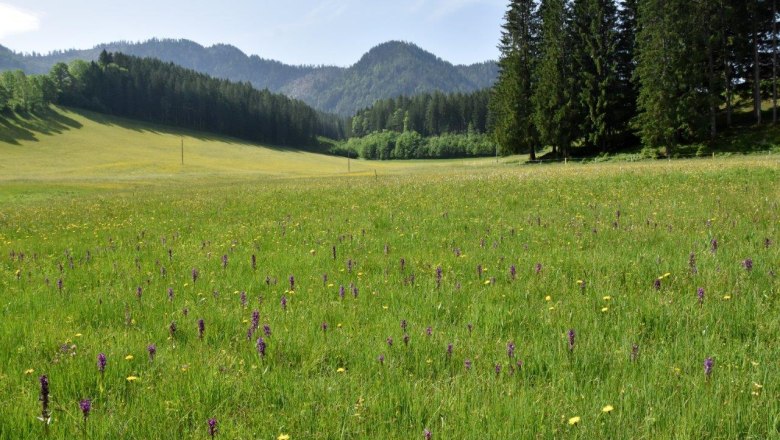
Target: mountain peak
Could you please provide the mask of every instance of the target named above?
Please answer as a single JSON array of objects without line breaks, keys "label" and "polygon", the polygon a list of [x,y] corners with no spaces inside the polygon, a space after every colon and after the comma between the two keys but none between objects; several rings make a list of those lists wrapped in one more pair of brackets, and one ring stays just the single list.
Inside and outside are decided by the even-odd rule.
[{"label": "mountain peak", "polygon": [[250,83],[256,88],[283,93],[303,101],[319,110],[350,116],[359,109],[372,105],[376,100],[429,92],[469,92],[492,86],[497,76],[497,66],[493,62],[467,66],[454,66],[413,43],[404,41],[389,41],[373,47],[355,64],[347,68],[328,66],[294,66],[262,58],[256,55],[249,56],[236,47],[228,44],[217,44],[207,47],[187,39],[153,39],[143,42],[131,42],[123,41],[98,45],[91,49],[53,52],[47,55],[22,55],[0,49],[0,71],[20,68],[29,73],[47,73],[56,62],[70,62],[77,59],[96,61],[101,51],[118,52],[139,57],[154,58],[219,78]]}]

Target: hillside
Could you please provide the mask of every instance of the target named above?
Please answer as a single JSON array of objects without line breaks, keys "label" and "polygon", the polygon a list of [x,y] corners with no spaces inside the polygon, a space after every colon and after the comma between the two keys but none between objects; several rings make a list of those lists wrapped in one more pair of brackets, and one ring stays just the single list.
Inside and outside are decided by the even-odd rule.
[{"label": "hillside", "polygon": [[60,51],[45,55],[20,55],[0,46],[0,70],[21,69],[28,73],[46,73],[56,62],[68,62],[78,59],[96,61],[102,50],[160,59],[216,77],[236,81],[249,82],[257,88],[284,93],[291,97],[300,99],[319,110],[350,116],[360,109],[369,106],[376,100],[424,92],[468,92],[490,87],[497,76],[497,66],[493,61],[466,66],[455,66],[412,44],[394,41],[382,44],[372,49],[355,64],[347,68],[328,66],[293,66],[254,55],[249,56],[231,45],[202,46],[189,40],[155,40],[138,43],[118,42],[99,45],[91,49]]},{"label": "hillside", "polygon": [[[17,181],[109,181],[113,184],[151,180],[168,181],[173,178],[203,178],[212,179],[222,176],[253,178],[267,176],[300,176],[347,175],[348,159],[287,149],[274,148],[242,141],[233,138],[139,122],[86,111],[57,107],[37,116],[0,116],[0,182]],[[352,175],[396,172],[437,167],[452,169],[464,164],[481,163],[486,161],[441,161],[381,163],[351,160],[348,168]],[[181,165],[181,145],[183,139],[184,145],[185,165]]]}]

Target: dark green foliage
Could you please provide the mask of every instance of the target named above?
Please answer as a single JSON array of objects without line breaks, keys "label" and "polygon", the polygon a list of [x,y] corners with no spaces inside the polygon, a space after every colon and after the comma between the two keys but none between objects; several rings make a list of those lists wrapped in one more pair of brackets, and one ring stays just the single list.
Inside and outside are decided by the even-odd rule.
[{"label": "dark green foliage", "polygon": [[253,141],[282,145],[312,145],[317,134],[326,134],[336,137],[343,134],[343,123],[336,118],[321,117],[304,103],[264,90],[260,92],[247,83],[234,83],[209,77],[159,60],[145,59],[119,54],[103,53],[99,63],[75,63],[66,72],[61,63],[55,66],[47,78],[61,95],[60,102],[66,105],[81,107],[146,121],[229,135]]},{"label": "dark green foliage", "polygon": [[534,86],[534,67],[538,59],[537,41],[538,35],[538,26],[535,2],[531,0],[512,0],[505,16],[500,46],[501,56],[499,63],[499,78],[493,90],[489,108],[489,126],[493,137],[499,146],[502,154],[530,152],[531,160],[535,159],[535,150],[537,146],[537,135],[532,116],[534,112],[532,97]]},{"label": "dark green foliage", "polygon": [[571,45],[566,30],[568,26],[566,2],[562,0],[543,0],[540,7],[540,14],[542,22],[539,59],[535,71],[536,83],[533,96],[534,112],[533,120],[539,134],[540,144],[552,146],[554,152],[560,151],[565,157],[576,130],[573,114],[576,97],[572,88],[575,76]]},{"label": "dark green foliage", "polygon": [[620,95],[618,66],[620,60],[618,51],[619,45],[617,8],[612,0],[575,0],[573,15],[575,47],[575,67],[578,74],[579,106],[581,117],[581,127],[585,144],[605,152],[611,147],[619,129],[623,127],[618,120],[620,103],[625,97]]}]

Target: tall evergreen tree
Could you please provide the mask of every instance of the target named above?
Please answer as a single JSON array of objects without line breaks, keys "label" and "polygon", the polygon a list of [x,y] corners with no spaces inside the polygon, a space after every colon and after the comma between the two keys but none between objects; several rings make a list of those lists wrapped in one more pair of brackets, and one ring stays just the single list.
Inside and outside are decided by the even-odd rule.
[{"label": "tall evergreen tree", "polygon": [[535,152],[537,137],[533,121],[533,108],[532,101],[534,64],[536,60],[537,47],[537,27],[536,6],[534,0],[511,0],[506,16],[499,48],[501,52],[499,63],[500,73],[492,94],[489,107],[489,118],[492,135],[504,154],[517,153],[529,151],[531,160],[536,160]]},{"label": "tall evergreen tree", "polygon": [[636,75],[640,86],[638,101],[639,113],[635,122],[643,144],[650,149],[664,147],[666,154],[670,154],[679,142],[696,138],[704,126],[703,113],[707,108],[702,91],[706,69],[701,60],[705,57],[693,42],[698,31],[691,20],[697,5],[686,0],[646,0],[640,3],[637,41],[638,51]]},{"label": "tall evergreen tree", "polygon": [[620,96],[615,92],[619,90],[618,61],[619,50],[617,8],[612,0],[574,0],[574,30],[577,54],[574,58],[578,62],[579,88],[579,101],[582,112],[582,127],[586,143],[603,151],[607,150],[618,129],[616,117],[619,110]]},{"label": "tall evergreen tree", "polygon": [[574,130],[572,94],[572,66],[571,51],[567,37],[567,9],[565,0],[542,0],[539,10],[541,21],[539,60],[536,65],[535,75],[536,81],[533,94],[534,112],[534,121],[541,144],[553,146],[553,152],[567,156]]}]

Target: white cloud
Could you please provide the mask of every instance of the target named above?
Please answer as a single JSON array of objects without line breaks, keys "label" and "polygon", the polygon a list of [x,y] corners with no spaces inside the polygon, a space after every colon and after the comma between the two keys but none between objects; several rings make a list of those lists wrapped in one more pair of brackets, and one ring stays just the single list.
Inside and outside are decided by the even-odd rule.
[{"label": "white cloud", "polygon": [[0,3],[0,38],[4,38],[11,35],[24,33],[38,30],[40,26],[40,21],[38,17],[32,13],[26,11],[7,4]]}]

